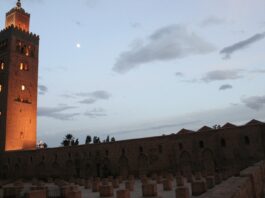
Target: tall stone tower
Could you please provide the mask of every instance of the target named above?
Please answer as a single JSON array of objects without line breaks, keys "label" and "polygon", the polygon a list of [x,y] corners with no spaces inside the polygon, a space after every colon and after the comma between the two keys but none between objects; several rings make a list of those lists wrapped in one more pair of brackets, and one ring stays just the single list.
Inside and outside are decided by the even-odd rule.
[{"label": "tall stone tower", "polygon": [[38,79],[38,59],[39,37],[29,32],[30,22],[30,16],[21,6],[20,0],[18,0],[16,6],[6,13],[6,28],[0,32],[0,151],[25,150],[35,149],[36,145],[37,107]]}]

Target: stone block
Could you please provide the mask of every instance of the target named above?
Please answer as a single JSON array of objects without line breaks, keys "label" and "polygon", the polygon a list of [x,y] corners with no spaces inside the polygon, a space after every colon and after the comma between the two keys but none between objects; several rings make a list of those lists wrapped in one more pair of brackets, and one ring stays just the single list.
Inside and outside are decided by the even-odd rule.
[{"label": "stone block", "polygon": [[127,190],[118,190],[116,193],[116,198],[130,198],[130,191],[126,189]]},{"label": "stone block", "polygon": [[176,185],[179,186],[184,186],[185,185],[187,181],[186,180],[183,176],[177,176],[176,179]]},{"label": "stone block", "polygon": [[158,192],[157,194],[157,184],[143,184],[142,187],[142,191],[143,197],[148,197],[157,196]]},{"label": "stone block", "polygon": [[195,175],[195,180],[201,180],[202,176],[201,172],[196,172]]},{"label": "stone block", "polygon": [[197,196],[202,194],[206,192],[207,190],[207,184],[205,180],[206,179],[202,179],[200,180],[196,180],[192,182],[192,195]]},{"label": "stone block", "polygon": [[174,178],[172,174],[170,172],[168,175],[167,173],[166,179],[168,179],[172,181],[174,180]]},{"label": "stone block", "polygon": [[167,179],[163,181],[163,190],[166,191],[171,191],[173,188],[172,180],[168,179]]},{"label": "stone block", "polygon": [[122,176],[118,176],[117,178],[120,184],[123,182],[123,177]]},{"label": "stone block", "polygon": [[26,198],[46,198],[47,195],[46,190],[42,189],[44,190],[35,190],[31,191],[26,194]]},{"label": "stone block", "polygon": [[120,179],[114,179],[112,182],[113,189],[114,188],[119,188],[120,183],[119,180]]},{"label": "stone block", "polygon": [[49,183],[53,183],[54,182],[53,178],[48,178],[47,181]]},{"label": "stone block", "polygon": [[109,180],[105,178],[104,178],[101,183],[103,184],[101,185],[109,185]]},{"label": "stone block", "polygon": [[62,196],[66,196],[71,190],[71,186],[69,185],[65,185],[67,186],[62,186],[60,189]]},{"label": "stone block", "polygon": [[24,185],[22,181],[20,180],[15,181],[13,184],[15,187],[23,187]]},{"label": "stone block", "polygon": [[4,197],[19,197],[21,190],[22,192],[23,187],[3,187],[3,193]]},{"label": "stone block", "polygon": [[216,173],[215,176],[215,182],[216,184],[220,184],[222,181],[223,180],[222,175],[221,173]]},{"label": "stone block", "polygon": [[85,189],[90,189],[91,187],[91,182],[87,180],[86,179],[85,183],[84,187],[85,185]]},{"label": "stone block", "polygon": [[207,188],[210,189],[214,187],[215,185],[215,177],[213,176],[207,176],[206,179],[207,184]]},{"label": "stone block", "polygon": [[189,198],[191,197],[189,192],[189,188],[186,186],[178,186],[175,191],[176,198]]},{"label": "stone block", "polygon": [[95,180],[92,184],[92,192],[99,192],[100,186],[100,182],[96,181]]},{"label": "stone block", "polygon": [[195,176],[194,178],[193,174],[189,173],[191,174],[187,174],[187,178],[186,176],[188,182],[191,183],[194,181],[195,181]]},{"label": "stone block", "polygon": [[82,198],[82,196],[81,191],[71,191],[67,193],[65,197],[66,198]]},{"label": "stone block", "polygon": [[113,196],[113,187],[112,186],[102,185],[104,186],[100,186],[100,197],[109,197]]},{"label": "stone block", "polygon": [[134,181],[127,181],[125,184],[125,188],[129,190],[130,191],[134,191]]},{"label": "stone block", "polygon": [[141,180],[142,184],[148,184],[149,183],[149,179],[147,177],[143,177]]},{"label": "stone block", "polygon": [[97,176],[94,180],[94,181],[99,182],[102,180],[98,177]]},{"label": "stone block", "polygon": [[129,175],[128,179],[131,180],[135,180],[135,177],[133,175]]},{"label": "stone block", "polygon": [[78,183],[80,186],[85,186],[85,181],[86,183],[85,179],[80,179]]},{"label": "stone block", "polygon": [[157,176],[156,182],[158,183],[156,184],[162,184],[163,180],[162,176]]},{"label": "stone block", "polygon": [[109,176],[108,179],[109,182],[111,183],[113,180],[113,176]]},{"label": "stone block", "polygon": [[153,181],[154,180],[157,180],[157,174],[155,173],[153,173],[151,177]]}]

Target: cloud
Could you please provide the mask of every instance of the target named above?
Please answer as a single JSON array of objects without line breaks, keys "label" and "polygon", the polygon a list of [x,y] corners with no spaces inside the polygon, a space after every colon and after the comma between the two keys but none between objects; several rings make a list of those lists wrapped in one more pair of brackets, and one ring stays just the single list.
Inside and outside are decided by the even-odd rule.
[{"label": "cloud", "polygon": [[185,75],[181,72],[177,72],[174,74],[178,77],[183,77]]},{"label": "cloud", "polygon": [[111,94],[106,91],[102,90],[96,90],[98,91],[90,92],[81,92],[76,94],[76,96],[85,97],[91,97],[97,99],[109,99],[111,96]]},{"label": "cloud", "polygon": [[103,117],[108,115],[106,114],[104,109],[100,108],[96,108],[94,109],[93,109],[84,113],[84,115],[89,117],[92,118]]},{"label": "cloud", "polygon": [[86,99],[79,101],[79,103],[84,104],[92,104],[96,102],[98,100],[91,98],[87,98],[89,99]]},{"label": "cloud", "polygon": [[167,61],[175,59],[183,58],[191,55],[204,54],[210,53],[215,49],[213,45],[207,42],[195,33],[193,32],[189,32],[184,26],[176,25],[170,25],[157,30],[151,35],[147,38],[145,42],[140,43],[136,46],[130,46],[129,50],[121,53],[113,67],[114,71],[122,74],[127,72],[130,70],[140,66],[140,65],[157,61]]},{"label": "cloud", "polygon": [[78,113],[65,113],[65,111],[77,108],[73,106],[61,105],[60,105],[56,107],[39,107],[38,110],[38,116],[43,117],[47,117],[56,119],[61,120],[70,120],[74,117],[80,114]]},{"label": "cloud", "polygon": [[137,29],[141,27],[142,26],[141,23],[137,22],[132,22],[134,23],[130,23],[131,27]]},{"label": "cloud", "polygon": [[100,0],[85,0],[85,5],[89,7],[90,8],[94,8]]},{"label": "cloud", "polygon": [[93,92],[88,92],[70,93],[63,94],[60,96],[65,98],[72,99],[77,99],[84,98],[78,102],[80,103],[83,104],[92,104],[98,101],[99,100],[107,100],[111,98],[111,94],[109,92],[102,90],[98,90]]},{"label": "cloud", "polygon": [[79,103],[86,104],[92,104],[98,101],[99,100],[108,100],[111,96],[111,94],[106,91],[102,90],[97,90],[99,91],[89,92],[85,92],[77,93],[76,96],[82,97],[86,97],[86,98],[80,101],[79,102]]},{"label": "cloud", "polygon": [[79,21],[75,21],[75,23],[77,26],[81,26],[81,22]]},{"label": "cloud", "polygon": [[223,84],[225,85],[221,85],[219,89],[221,91],[229,89],[232,89],[234,87],[232,85],[228,84]]},{"label": "cloud", "polygon": [[48,90],[48,88],[44,85],[38,85],[39,94],[42,95],[46,94]]},{"label": "cloud", "polygon": [[242,71],[242,70],[236,69],[232,70],[217,70],[211,71],[205,74],[205,75],[202,79],[203,81],[208,83],[209,82],[216,81],[229,80],[233,80],[238,79],[243,77],[244,76],[240,75]]},{"label": "cloud", "polygon": [[[143,128],[139,128],[128,130],[127,130],[116,132],[111,133],[110,135],[125,134],[141,132],[147,131],[160,130],[167,130],[172,128],[181,127],[188,125],[196,124],[197,123],[202,122],[199,120],[195,120],[191,121],[187,121],[179,123],[166,124],[162,124],[154,126],[145,127]],[[161,133],[160,135],[162,135]]]},{"label": "cloud", "polygon": [[238,42],[230,46],[223,48],[220,52],[220,54],[224,54],[225,57],[223,58],[230,58],[231,54],[233,54],[235,52],[243,49],[246,48],[252,44],[261,40],[265,38],[265,32],[261,33],[256,34],[249,38]]},{"label": "cloud", "polygon": [[243,98],[241,99],[244,104],[248,107],[254,110],[261,110],[265,104],[265,95],[263,96],[253,96],[245,98]]},{"label": "cloud", "polygon": [[265,73],[265,69],[256,69],[249,72],[254,73],[262,74]]},{"label": "cloud", "polygon": [[75,96],[71,94],[63,94],[59,96],[62,96],[60,97],[67,98],[75,98]]},{"label": "cloud", "polygon": [[218,25],[224,24],[226,21],[223,19],[219,18],[215,16],[209,16],[209,17],[202,21],[201,25],[200,23],[201,27],[206,27]]}]

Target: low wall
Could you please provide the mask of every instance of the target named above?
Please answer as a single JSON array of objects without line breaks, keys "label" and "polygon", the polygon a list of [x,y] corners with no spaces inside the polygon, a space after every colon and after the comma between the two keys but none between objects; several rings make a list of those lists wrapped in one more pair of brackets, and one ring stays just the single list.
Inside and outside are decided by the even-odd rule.
[{"label": "low wall", "polygon": [[265,169],[265,161],[262,161],[250,167],[241,171],[239,176],[235,177],[231,177],[227,180],[218,185],[212,189],[203,194],[204,195],[199,196],[199,198],[208,198],[210,197],[219,198],[263,198],[264,196],[264,191]]}]

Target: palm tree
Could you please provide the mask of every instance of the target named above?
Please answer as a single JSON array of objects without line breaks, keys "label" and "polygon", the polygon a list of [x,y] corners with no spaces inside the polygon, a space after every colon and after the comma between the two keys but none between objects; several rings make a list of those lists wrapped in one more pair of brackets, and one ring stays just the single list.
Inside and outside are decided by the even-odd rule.
[{"label": "palm tree", "polygon": [[74,144],[72,144],[75,140],[75,139],[72,134],[67,134],[64,138],[64,139],[61,143],[62,146],[71,146]]},{"label": "palm tree", "polygon": [[89,134],[86,138],[86,140],[85,144],[90,144],[92,140],[91,136]]}]

